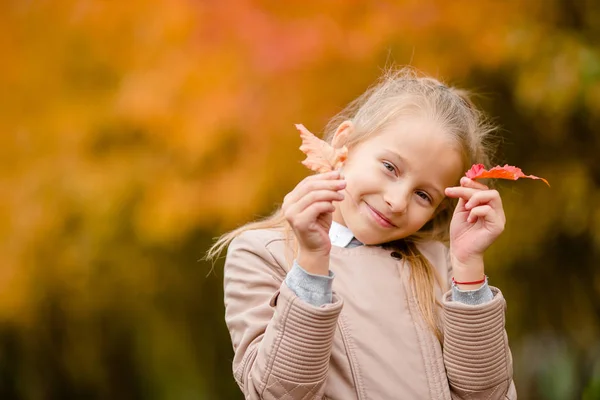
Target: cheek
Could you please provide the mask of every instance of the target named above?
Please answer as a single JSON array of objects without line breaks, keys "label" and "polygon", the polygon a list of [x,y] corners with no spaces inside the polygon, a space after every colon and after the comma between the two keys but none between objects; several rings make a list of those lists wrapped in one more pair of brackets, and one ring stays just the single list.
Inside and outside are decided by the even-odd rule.
[{"label": "cheek", "polygon": [[346,175],[347,186],[347,190],[356,195],[360,195],[372,193],[378,191],[378,187],[381,187],[381,182],[377,182],[377,175],[371,170],[358,170],[360,171],[355,171],[351,174]]},{"label": "cheek", "polygon": [[427,212],[424,216],[420,223],[420,225],[419,229],[420,229],[432,220],[435,216],[435,212],[431,211],[433,212]]},{"label": "cheek", "polygon": [[411,214],[410,219],[410,223],[415,225],[419,225],[419,229],[428,222],[434,217],[434,210],[430,210],[418,207],[419,209],[415,210],[415,212]]},{"label": "cheek", "polygon": [[350,184],[348,184],[345,191],[343,193],[345,198],[339,203],[342,213],[358,208],[358,202],[360,198],[360,194],[353,190]]},{"label": "cheek", "polygon": [[345,198],[342,203],[352,202],[351,197],[357,197],[359,194],[361,189],[359,184],[360,180],[355,173],[347,173],[343,175],[346,182],[346,187],[344,191]]}]

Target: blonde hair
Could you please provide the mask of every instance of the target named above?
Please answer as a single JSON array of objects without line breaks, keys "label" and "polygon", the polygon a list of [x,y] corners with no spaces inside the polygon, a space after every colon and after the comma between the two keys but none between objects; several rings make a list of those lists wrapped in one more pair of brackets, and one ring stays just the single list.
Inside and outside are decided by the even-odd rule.
[{"label": "blonde hair", "polygon": [[[463,157],[465,171],[471,164],[480,163],[490,167],[491,134],[496,129],[470,100],[468,92],[447,86],[436,79],[422,75],[412,68],[406,67],[397,70],[387,69],[379,80],[364,93],[331,119],[325,130],[325,140],[330,143],[338,127],[345,121],[352,121],[354,128],[343,144],[350,149],[383,129],[398,118],[404,116],[420,116],[425,117],[439,124],[451,137]],[[447,287],[429,261],[416,247],[419,242],[431,240],[449,243],[449,226],[456,201],[446,198],[440,206],[433,219],[417,232],[409,237],[382,245],[397,250],[411,266],[411,284],[415,292],[420,311],[427,324],[441,342],[442,334],[439,326],[437,307],[441,306],[434,295],[436,282],[443,291]],[[214,260],[228,245],[233,239],[245,231],[257,229],[272,229],[281,230],[297,255],[297,245],[293,233],[282,212],[279,208],[271,215],[264,219],[249,223],[221,236],[205,255],[208,260]]]}]

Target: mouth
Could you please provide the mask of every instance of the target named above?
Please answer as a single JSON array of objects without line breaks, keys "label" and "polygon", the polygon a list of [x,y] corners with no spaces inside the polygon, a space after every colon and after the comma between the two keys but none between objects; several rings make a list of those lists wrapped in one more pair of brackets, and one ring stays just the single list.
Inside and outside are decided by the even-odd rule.
[{"label": "mouth", "polygon": [[381,226],[385,228],[392,228],[397,226],[391,222],[391,221],[378,211],[372,207],[367,203],[365,203],[370,211],[370,214],[375,221],[376,222]]}]

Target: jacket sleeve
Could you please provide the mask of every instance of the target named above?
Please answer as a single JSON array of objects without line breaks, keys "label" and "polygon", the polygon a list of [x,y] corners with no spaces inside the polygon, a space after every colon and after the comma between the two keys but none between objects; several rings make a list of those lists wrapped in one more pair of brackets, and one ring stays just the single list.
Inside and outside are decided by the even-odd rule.
[{"label": "jacket sleeve", "polygon": [[251,230],[242,234],[231,243],[225,263],[224,280],[225,317],[231,337],[234,351],[233,370],[235,379],[247,399],[279,399],[283,398],[312,399],[321,396],[328,371],[331,351],[338,318],[342,308],[342,302],[334,293],[332,303],[317,308],[299,299],[284,283],[285,272],[267,248],[266,241]]},{"label": "jacket sleeve", "polygon": [[491,301],[477,305],[471,305],[451,301],[451,292],[444,294],[444,331],[443,356],[451,392],[453,399],[508,399],[512,400],[517,398],[516,391],[513,380],[512,358],[505,329],[505,315],[506,303],[501,292],[496,288],[490,287],[494,296]]}]

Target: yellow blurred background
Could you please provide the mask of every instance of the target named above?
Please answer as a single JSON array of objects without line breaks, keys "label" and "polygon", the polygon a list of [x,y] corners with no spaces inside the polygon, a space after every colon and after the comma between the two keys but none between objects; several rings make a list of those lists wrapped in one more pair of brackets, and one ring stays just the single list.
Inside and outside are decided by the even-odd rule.
[{"label": "yellow blurred background", "polygon": [[209,274],[210,264],[198,261],[216,236],[249,220],[268,214],[307,172],[300,164],[299,138],[293,124],[301,122],[314,132],[321,132],[328,119],[373,83],[384,66],[410,64],[426,73],[480,93],[477,103],[501,125],[502,146],[498,159],[550,180],[551,189],[536,180],[500,184],[508,220],[506,232],[487,254],[487,273],[508,299],[507,327],[515,364],[515,379],[520,399],[600,399],[600,39],[600,8],[594,0],[470,1],[371,1],[147,0],[143,1],[5,0],[0,4],[0,384],[0,399],[242,399],[231,373],[232,349],[223,319],[222,262]]}]

